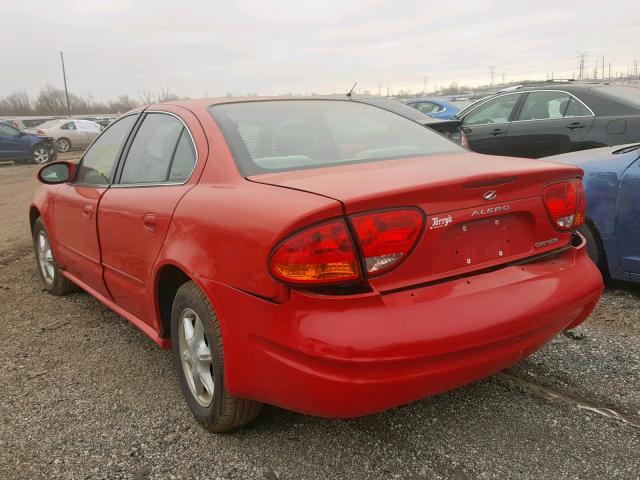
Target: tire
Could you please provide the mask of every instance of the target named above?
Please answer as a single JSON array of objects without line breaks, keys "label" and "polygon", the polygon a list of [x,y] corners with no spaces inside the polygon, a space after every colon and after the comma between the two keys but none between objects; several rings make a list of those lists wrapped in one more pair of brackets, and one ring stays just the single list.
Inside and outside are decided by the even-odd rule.
[{"label": "tire", "polygon": [[62,153],[69,151],[71,148],[71,142],[66,138],[60,138],[56,140],[56,148],[57,148],[59,152],[64,152]]},{"label": "tire", "polygon": [[43,164],[48,162],[51,160],[51,156],[49,150],[46,146],[41,144],[42,145],[37,145],[33,147],[31,159],[35,164]]},{"label": "tire", "polygon": [[195,283],[190,281],[183,284],[178,290],[173,303],[171,318],[171,334],[174,362],[181,390],[187,404],[195,419],[209,431],[219,433],[230,431],[246,425],[253,421],[259,414],[262,404],[258,402],[233,396],[227,392],[224,383],[224,352],[221,332],[217,317],[208,299]]},{"label": "tire", "polygon": [[586,246],[588,255],[604,275],[606,272],[606,266],[605,257],[601,241],[594,227],[586,223],[577,229],[586,238]]},{"label": "tire", "polygon": [[33,231],[33,240],[39,274],[44,287],[51,295],[62,296],[74,292],[78,288],[69,280],[63,276],[54,258],[49,239],[42,217],[38,217],[34,224]]}]

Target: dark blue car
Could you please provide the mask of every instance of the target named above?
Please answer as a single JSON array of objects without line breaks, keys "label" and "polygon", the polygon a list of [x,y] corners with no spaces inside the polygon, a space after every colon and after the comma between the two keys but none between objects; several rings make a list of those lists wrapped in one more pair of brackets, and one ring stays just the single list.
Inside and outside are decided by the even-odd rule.
[{"label": "dark blue car", "polygon": [[589,255],[604,273],[608,273],[612,278],[627,281],[640,282],[640,144],[607,147],[544,158],[546,160],[578,166],[584,170],[584,182],[587,200],[587,222],[581,230],[587,239]]},{"label": "dark blue car", "polygon": [[53,139],[49,137],[42,137],[27,133],[17,129],[4,123],[0,122],[0,161],[28,161],[40,164],[46,163],[55,159],[57,155]]}]

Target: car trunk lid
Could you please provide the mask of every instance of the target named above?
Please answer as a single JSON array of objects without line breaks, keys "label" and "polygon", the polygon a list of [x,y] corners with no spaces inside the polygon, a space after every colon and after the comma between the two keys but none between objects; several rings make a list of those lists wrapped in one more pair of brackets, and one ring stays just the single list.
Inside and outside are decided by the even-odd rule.
[{"label": "car trunk lid", "polygon": [[547,252],[569,244],[572,234],[556,230],[551,223],[542,199],[543,187],[556,181],[580,177],[582,173],[578,168],[535,160],[467,154],[425,157],[376,162],[372,164],[354,164],[250,176],[251,181],[310,192],[340,201],[347,215],[368,211],[398,207],[419,207],[426,215],[425,229],[414,250],[401,265],[386,274],[370,278],[371,285],[380,290],[391,290],[482,270]]}]

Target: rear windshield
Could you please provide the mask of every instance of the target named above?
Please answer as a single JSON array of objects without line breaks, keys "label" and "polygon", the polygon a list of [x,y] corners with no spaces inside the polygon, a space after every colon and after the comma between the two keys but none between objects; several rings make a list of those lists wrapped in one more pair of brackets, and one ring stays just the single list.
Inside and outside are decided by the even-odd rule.
[{"label": "rear windshield", "polygon": [[209,110],[221,129],[242,175],[247,176],[263,173],[324,167],[349,163],[370,162],[412,157],[464,152],[462,148],[428,128],[384,109],[351,101],[327,100],[277,100],[233,103],[214,105]]},{"label": "rear windshield", "polygon": [[599,92],[603,94],[632,104],[636,106],[640,106],[640,88],[620,86],[608,86],[599,89]]},{"label": "rear windshield", "polygon": [[50,120],[40,124],[41,129],[42,128],[45,129],[54,127],[61,122],[59,121],[61,120]]}]

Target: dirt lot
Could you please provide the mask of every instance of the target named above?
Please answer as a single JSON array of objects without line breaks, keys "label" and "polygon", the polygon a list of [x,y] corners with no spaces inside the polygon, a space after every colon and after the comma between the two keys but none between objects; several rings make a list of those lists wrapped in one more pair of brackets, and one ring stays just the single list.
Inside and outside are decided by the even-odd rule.
[{"label": "dirt lot", "polygon": [[209,435],[195,424],[180,395],[169,352],[161,350],[128,323],[82,292],[58,299],[43,292],[36,273],[27,224],[27,205],[36,186],[33,166],[0,167],[0,364],[0,479],[144,479],[362,479],[534,479],[549,478],[640,479],[640,288],[617,285],[607,290],[595,314],[580,329],[557,338],[534,356],[504,373],[457,390],[373,416],[347,421],[317,419],[269,407],[251,428],[229,435]]}]

